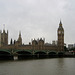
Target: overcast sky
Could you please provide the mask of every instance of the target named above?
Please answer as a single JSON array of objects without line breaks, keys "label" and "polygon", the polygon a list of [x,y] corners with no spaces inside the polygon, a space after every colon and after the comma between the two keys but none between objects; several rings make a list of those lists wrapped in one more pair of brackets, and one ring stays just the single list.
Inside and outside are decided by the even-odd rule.
[{"label": "overcast sky", "polygon": [[65,37],[65,43],[75,43],[75,0],[0,0],[0,27],[1,31],[3,28],[3,24],[5,24],[5,29],[9,31],[9,42],[12,37],[13,41],[14,39],[17,40],[19,33],[19,31],[21,31],[23,40],[23,44],[24,42],[25,44],[30,42],[32,38],[33,39],[37,39],[43,37],[41,38],[45,38],[45,42],[47,42],[51,43],[53,39],[54,40],[57,40],[57,29],[59,25],[60,19],[61,19],[64,29],[65,33],[64,39]]}]

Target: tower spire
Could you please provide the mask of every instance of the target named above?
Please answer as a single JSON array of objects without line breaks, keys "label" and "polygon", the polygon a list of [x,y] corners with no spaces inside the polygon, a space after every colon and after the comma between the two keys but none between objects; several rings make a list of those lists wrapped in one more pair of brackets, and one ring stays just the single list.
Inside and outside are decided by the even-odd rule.
[{"label": "tower spire", "polygon": [[62,23],[60,18],[60,21],[59,26],[62,26]]},{"label": "tower spire", "polygon": [[19,31],[19,37],[21,37],[21,31]]},{"label": "tower spire", "polygon": [[3,24],[3,31],[5,34],[5,24]]}]

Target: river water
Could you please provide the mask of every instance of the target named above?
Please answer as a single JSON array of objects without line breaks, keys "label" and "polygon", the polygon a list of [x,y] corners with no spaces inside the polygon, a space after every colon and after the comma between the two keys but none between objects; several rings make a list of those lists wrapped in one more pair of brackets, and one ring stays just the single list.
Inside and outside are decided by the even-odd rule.
[{"label": "river water", "polygon": [[51,59],[39,59],[25,60],[10,61],[0,61],[0,75],[75,75],[75,58],[51,58],[53,59],[49,58]]}]

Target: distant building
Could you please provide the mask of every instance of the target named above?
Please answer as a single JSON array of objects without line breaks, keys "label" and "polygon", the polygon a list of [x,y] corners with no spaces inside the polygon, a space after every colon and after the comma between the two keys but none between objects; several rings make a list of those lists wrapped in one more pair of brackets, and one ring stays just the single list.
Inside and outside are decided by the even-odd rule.
[{"label": "distant building", "polygon": [[75,47],[75,42],[74,44],[74,49]]},{"label": "distant building", "polygon": [[72,44],[68,44],[68,49],[70,49],[74,48],[74,45]]},{"label": "distant building", "polygon": [[26,45],[22,44],[22,41],[21,32],[19,32],[19,36],[17,40],[17,42],[15,39],[13,43],[12,38],[9,45],[8,44],[8,30],[6,34],[5,30],[3,30],[3,34],[0,30],[0,48],[5,49],[20,49],[24,50],[22,49],[31,50],[53,50],[60,51],[64,51],[64,29],[60,20],[59,26],[57,30],[57,37],[58,37],[57,41],[53,41],[52,44],[49,43],[45,43],[45,39],[41,38],[36,40],[34,38],[31,42],[30,41],[28,45]]}]

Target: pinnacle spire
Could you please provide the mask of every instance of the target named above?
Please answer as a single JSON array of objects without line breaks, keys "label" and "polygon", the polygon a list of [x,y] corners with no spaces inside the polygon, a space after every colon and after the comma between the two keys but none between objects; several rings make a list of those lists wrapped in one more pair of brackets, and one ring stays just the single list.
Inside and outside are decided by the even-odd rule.
[{"label": "pinnacle spire", "polygon": [[19,37],[21,37],[21,31],[19,31]]},{"label": "pinnacle spire", "polygon": [[62,23],[60,19],[59,27],[60,26],[62,26]]},{"label": "pinnacle spire", "polygon": [[3,31],[5,34],[5,24],[3,24],[3,28],[4,26]]}]

